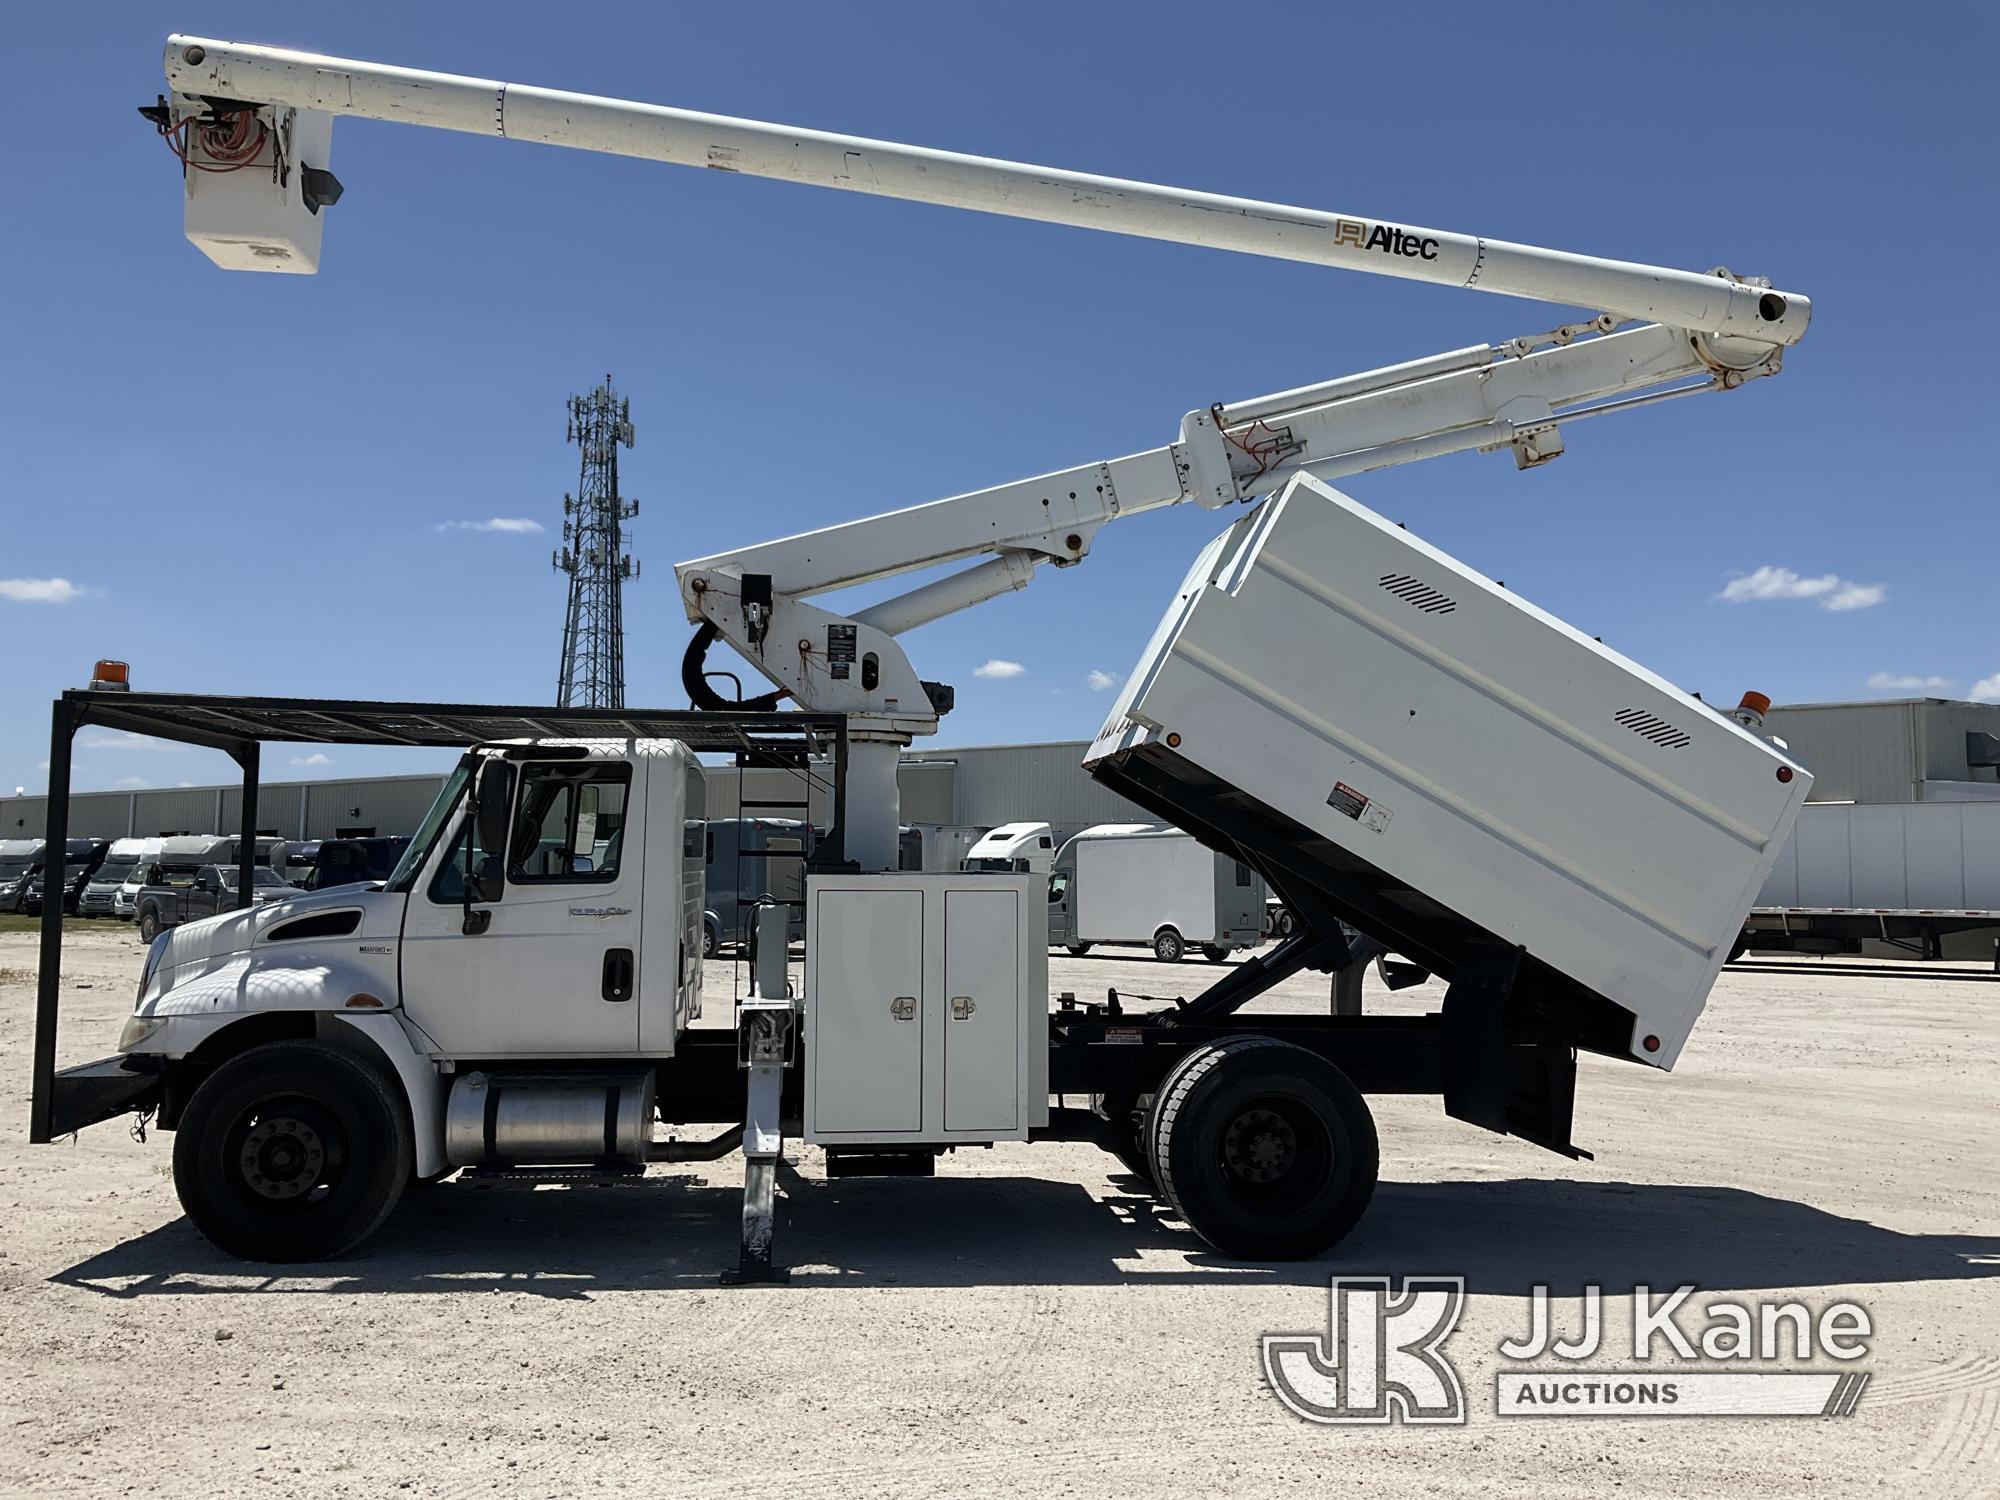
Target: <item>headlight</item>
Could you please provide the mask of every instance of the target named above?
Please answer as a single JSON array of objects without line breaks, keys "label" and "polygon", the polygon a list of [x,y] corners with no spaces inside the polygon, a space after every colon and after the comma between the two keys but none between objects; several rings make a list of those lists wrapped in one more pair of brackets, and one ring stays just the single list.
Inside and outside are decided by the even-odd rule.
[{"label": "headlight", "polygon": [[126,1021],[119,1037],[118,1050],[122,1052],[133,1051],[163,1028],[167,1018],[155,1017],[144,1017],[135,1015]]}]

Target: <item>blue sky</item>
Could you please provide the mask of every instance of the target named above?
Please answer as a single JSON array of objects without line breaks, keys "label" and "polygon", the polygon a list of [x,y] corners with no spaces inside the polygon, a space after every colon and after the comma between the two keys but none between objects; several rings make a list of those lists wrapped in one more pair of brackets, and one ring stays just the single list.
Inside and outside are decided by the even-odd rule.
[{"label": "blue sky", "polygon": [[[186,0],[177,6],[24,7],[10,17],[13,231],[0,237],[0,276],[11,293],[0,406],[0,791],[44,786],[48,701],[102,654],[130,659],[139,686],[194,691],[535,702],[553,695],[564,593],[548,561],[576,453],[563,443],[564,399],[609,371],[631,399],[639,443],[623,464],[645,574],[627,590],[629,701],[675,707],[686,626],[671,583],[673,561],[1168,441],[1184,411],[1555,324],[1560,310],[1478,294],[501,141],[340,120],[332,163],[345,184],[316,278],[223,274],[181,238],[179,169],[132,108],[154,97],[167,30],[238,38],[994,154],[1701,270],[1721,262],[1813,297],[1815,323],[1779,380],[1578,427],[1561,462],[1521,475],[1505,455],[1463,456],[1347,481],[1350,493],[1664,675],[1715,700],[1755,685],[1781,701],[2000,690],[1993,466],[1995,300],[1976,272],[1999,231],[1993,184],[1995,12],[1985,5],[1749,7],[1707,18],[1630,6],[1320,6],[270,6]],[[919,670],[960,690],[938,745],[1087,736],[1126,671],[1216,517],[1189,506],[1107,529],[1087,564],[907,638]],[[78,753],[78,786],[217,780],[221,758],[91,736]],[[338,749],[267,753],[270,776],[408,769],[422,757]],[[438,528],[497,517],[537,520],[542,535]],[[1023,667],[1011,678],[973,675],[995,657]]]}]

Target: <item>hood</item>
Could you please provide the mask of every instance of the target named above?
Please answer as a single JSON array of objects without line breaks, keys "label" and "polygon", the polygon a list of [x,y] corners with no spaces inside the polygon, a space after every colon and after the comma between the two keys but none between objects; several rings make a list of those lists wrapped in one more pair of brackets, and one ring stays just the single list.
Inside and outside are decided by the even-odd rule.
[{"label": "hood", "polygon": [[354,911],[360,918],[354,930],[332,941],[348,949],[361,940],[395,943],[400,935],[405,896],[388,894],[379,883],[343,886],[317,892],[278,893],[275,899],[261,899],[249,909],[235,909],[170,927],[166,949],[158,968],[162,975],[227,954],[245,952],[268,942],[274,948],[293,949],[294,943],[284,938],[282,929],[303,916]]}]

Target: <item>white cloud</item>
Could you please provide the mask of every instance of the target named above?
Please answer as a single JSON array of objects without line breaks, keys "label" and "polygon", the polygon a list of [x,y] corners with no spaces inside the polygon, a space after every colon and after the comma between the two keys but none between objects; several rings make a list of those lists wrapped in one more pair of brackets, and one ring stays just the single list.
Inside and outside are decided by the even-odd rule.
[{"label": "white cloud", "polygon": [[2000,702],[2000,672],[1975,682],[1970,690],[1970,696],[1974,701],[1987,702]]},{"label": "white cloud", "polygon": [[47,771],[50,767],[50,762],[45,759],[37,762],[37,768],[42,771]]},{"label": "white cloud", "polygon": [[1908,690],[1945,689],[1953,686],[1953,680],[1940,676],[1925,676],[1914,674],[1883,672],[1879,671],[1868,676],[1867,687],[1879,690]]},{"label": "white cloud", "polygon": [[1860,584],[1833,574],[1805,577],[1788,568],[1765,565],[1748,574],[1731,578],[1717,597],[1725,602],[1738,603],[1767,600],[1814,599],[1822,609],[1841,612],[1871,607],[1884,601],[1888,591],[1884,584]]},{"label": "white cloud", "polygon": [[135,775],[120,778],[113,784],[119,788],[132,790],[145,789],[151,784],[143,778]]},{"label": "white cloud", "polygon": [[513,518],[495,517],[483,521],[471,520],[457,520],[435,524],[434,530],[441,532],[461,531],[518,534],[528,534],[541,533],[545,528],[538,522],[529,518]]},{"label": "white cloud", "polygon": [[27,578],[0,579],[0,598],[19,603],[44,603],[65,604],[84,596],[87,591],[65,578],[54,577],[41,579]]},{"label": "white cloud", "polygon": [[1881,603],[1886,597],[1886,585],[1880,584],[1865,585],[1844,581],[1835,591],[1821,600],[1822,607],[1830,611],[1844,611],[1868,608]]},{"label": "white cloud", "polygon": [[314,752],[308,755],[292,757],[289,763],[294,766],[320,767],[333,764],[332,758],[321,752]]},{"label": "white cloud", "polygon": [[1087,674],[1087,685],[1093,691],[1105,691],[1118,685],[1119,679],[1111,673],[1100,670],[1094,669]]},{"label": "white cloud", "polygon": [[1019,677],[1026,672],[1025,666],[1019,662],[1002,659],[990,659],[973,670],[975,677],[991,679],[1009,679]]},{"label": "white cloud", "polygon": [[77,742],[80,748],[92,750],[151,751],[180,753],[189,748],[184,744],[126,732],[116,732],[92,735]]}]

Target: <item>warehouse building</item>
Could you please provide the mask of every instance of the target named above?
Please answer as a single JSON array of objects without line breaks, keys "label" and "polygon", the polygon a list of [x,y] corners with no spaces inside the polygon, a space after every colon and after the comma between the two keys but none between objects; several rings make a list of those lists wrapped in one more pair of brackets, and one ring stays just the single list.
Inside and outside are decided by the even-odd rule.
[{"label": "warehouse building", "polygon": [[[1876,804],[2000,799],[2000,706],[1931,698],[1773,707],[1767,725],[1815,775],[1812,801]],[[899,777],[905,823],[988,829],[1012,821],[1047,821],[1059,841],[1095,823],[1149,821],[1144,811],[1095,783],[1080,767],[1088,741],[913,750],[905,755]],[[411,834],[444,778],[435,774],[268,784],[259,795],[260,831],[288,839]],[[235,829],[239,793],[226,787],[79,793],[71,801],[71,828],[77,835],[109,838]],[[832,822],[830,786],[825,776],[711,766],[689,795],[689,815],[721,819],[740,815],[798,818],[803,810],[821,828]],[[43,832],[45,797],[0,798],[0,838],[38,837]]]}]

